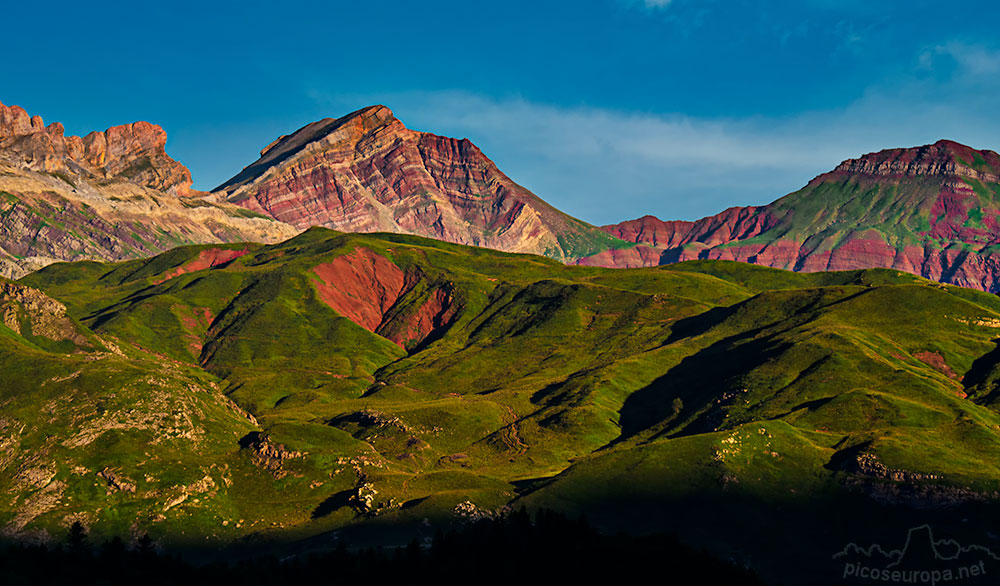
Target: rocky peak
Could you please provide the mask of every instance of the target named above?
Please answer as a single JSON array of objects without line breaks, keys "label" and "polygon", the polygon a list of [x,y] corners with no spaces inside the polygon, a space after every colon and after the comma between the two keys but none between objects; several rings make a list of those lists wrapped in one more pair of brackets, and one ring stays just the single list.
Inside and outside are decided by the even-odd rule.
[{"label": "rocky peak", "polygon": [[884,176],[963,176],[996,183],[1000,178],[1000,154],[987,150],[979,151],[951,140],[941,140],[933,144],[913,148],[889,149],[865,155],[857,159],[850,159],[842,163],[835,169],[834,173]]},{"label": "rocky peak", "polygon": [[615,237],[641,245],[629,250],[598,254],[578,261],[582,264],[602,266],[648,266],[695,259],[732,260],[803,272],[890,268],[957,285],[1000,293],[1000,256],[995,251],[1000,239],[1000,209],[993,195],[1000,187],[1000,155],[990,150],[977,150],[953,141],[942,140],[930,145],[885,150],[842,162],[835,170],[818,176],[803,188],[762,207],[733,208],[693,222],[665,222],[649,216],[602,228]]},{"label": "rocky peak", "polygon": [[393,126],[400,130],[406,130],[386,106],[376,105],[358,110],[340,118],[325,118],[309,124],[290,134],[281,136],[260,151],[260,158],[226,183],[218,187],[214,191],[232,192],[256,180],[274,167],[306,150],[318,150],[335,146],[352,146],[359,143],[368,134],[375,130]]},{"label": "rocky peak", "polygon": [[313,122],[267,145],[260,158],[214,191],[220,200],[239,205],[302,229],[317,226],[352,232],[391,232],[415,234],[452,242],[519,252],[543,254],[560,259],[585,257],[619,242],[594,227],[563,214],[502,173],[491,160],[467,139],[455,139],[407,129],[386,106],[373,105],[336,119],[327,118]]},{"label": "rocky peak", "polygon": [[102,132],[92,132],[84,137],[64,136],[64,126],[57,122],[45,127],[41,116],[30,117],[24,109],[18,106],[6,106],[0,103],[0,155],[33,170],[79,174],[104,179],[124,179],[143,186],[163,191],[186,193],[192,183],[189,170],[165,153],[166,132],[159,126],[144,121],[112,127]]},{"label": "rocky peak", "polygon": [[5,106],[0,102],[0,138],[26,135],[44,130],[43,122],[40,116],[30,117],[24,109],[18,106]]},{"label": "rocky peak", "polygon": [[361,109],[336,119],[326,118],[307,125],[290,135],[283,137],[264,150],[264,154],[270,153],[270,158],[276,158],[292,151],[296,152],[310,143],[321,142],[327,144],[348,143],[357,143],[369,133],[389,127],[394,127],[398,130],[405,130],[402,124],[386,106],[376,105]]},{"label": "rocky peak", "polygon": [[162,127],[143,121],[112,127],[103,132],[92,132],[83,138],[84,158],[91,165],[103,171],[106,177],[123,177],[133,182],[163,191],[187,192],[192,182],[189,170],[166,154],[165,147],[167,136]]}]

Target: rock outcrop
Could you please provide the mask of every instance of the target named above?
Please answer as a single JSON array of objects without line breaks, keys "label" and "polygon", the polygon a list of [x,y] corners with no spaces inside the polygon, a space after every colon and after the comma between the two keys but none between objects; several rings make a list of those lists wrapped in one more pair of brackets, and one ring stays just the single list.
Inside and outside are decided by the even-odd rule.
[{"label": "rock outcrop", "polygon": [[36,289],[0,279],[0,323],[16,333],[31,338],[45,338],[54,342],[67,341],[77,348],[91,349],[93,344],[75,323],[68,317],[66,307],[61,303],[53,299]]},{"label": "rock outcrop", "polygon": [[507,251],[541,254],[562,260],[579,258],[624,244],[590,225],[562,213],[507,177],[472,142],[409,130],[384,106],[371,106],[337,119],[319,120],[271,143],[261,151],[261,158],[214,191],[219,198],[300,228],[319,226],[350,232],[382,231],[414,234],[456,243],[487,247]]},{"label": "rock outcrop", "polygon": [[978,150],[944,139],[934,144],[915,148],[886,150],[843,162],[832,171],[815,178],[805,187],[766,206],[734,208],[694,222],[663,221],[651,216],[603,227],[610,235],[642,246],[623,251],[609,251],[579,260],[580,264],[617,267],[651,266],[693,259],[733,260],[807,272],[880,267],[897,269],[948,283],[1000,293],[1000,256],[994,250],[1000,242],[1000,154]]},{"label": "rock outcrop", "polygon": [[17,106],[6,106],[0,103],[0,147],[7,159],[18,159],[27,168],[37,171],[83,175],[89,179],[124,179],[145,187],[162,191],[186,194],[192,185],[190,171],[165,153],[167,134],[161,127],[142,121],[110,128],[102,132],[92,132],[83,137],[65,136],[63,125],[57,122],[45,126],[40,116],[30,117],[24,109]]}]

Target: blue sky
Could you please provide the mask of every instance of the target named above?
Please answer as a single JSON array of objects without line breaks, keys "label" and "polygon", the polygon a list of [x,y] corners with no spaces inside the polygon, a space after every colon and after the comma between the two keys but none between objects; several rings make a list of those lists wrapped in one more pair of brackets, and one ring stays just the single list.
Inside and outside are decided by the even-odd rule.
[{"label": "blue sky", "polygon": [[169,133],[168,152],[191,168],[197,188],[210,189],[236,173],[273,139],[318,118],[335,117],[371,103],[387,104],[408,127],[473,140],[510,176],[561,209],[595,224],[610,223],[651,213],[665,219],[694,219],[734,205],[763,204],[794,190],[846,158],[887,147],[913,146],[948,137],[978,148],[1000,149],[1000,6],[993,2],[806,0],[783,2],[763,0],[600,0],[569,2],[382,1],[350,2],[203,2],[48,2],[43,9],[26,2],[5,6],[5,29],[0,41],[5,63],[0,102],[20,105],[76,134],[142,119],[161,124]]}]

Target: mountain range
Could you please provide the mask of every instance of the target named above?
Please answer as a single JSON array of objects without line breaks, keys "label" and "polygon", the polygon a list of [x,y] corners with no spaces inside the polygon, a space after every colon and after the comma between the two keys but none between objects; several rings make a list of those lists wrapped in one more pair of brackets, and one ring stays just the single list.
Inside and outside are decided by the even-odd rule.
[{"label": "mountain range", "polygon": [[665,532],[779,583],[830,583],[841,576],[833,555],[848,543],[896,540],[899,523],[930,525],[988,547],[1000,488],[1000,305],[988,270],[995,235],[998,156],[949,143],[879,153],[852,160],[767,207],[736,208],[696,222],[663,222],[651,217],[599,229],[559,212],[505,176],[471,143],[407,130],[382,106],[306,126],[264,148],[259,160],[210,193],[191,190],[189,172],[166,154],[163,130],[143,122],[75,138],[14,106],[0,109],[0,244],[11,278],[0,283],[0,539],[52,543],[77,521],[96,538],[150,536],[162,547],[190,547],[209,559],[225,559],[256,547],[281,557],[331,549],[339,543],[396,545],[520,508],[582,515],[607,534]]},{"label": "mountain range", "polygon": [[404,233],[506,251],[538,254],[569,263],[619,268],[653,266],[692,259],[724,259],[805,272],[881,267],[897,269],[942,282],[989,291],[998,291],[998,216],[1000,212],[1000,156],[944,140],[922,147],[881,151],[844,162],[802,188],[765,206],[738,207],[695,221],[663,221],[651,216],[597,228],[561,212],[506,176],[472,142],[409,130],[385,106],[371,106],[339,118],[316,121],[265,146],[258,160],[209,193],[190,190],[190,171],[164,153],[166,134],[157,126],[142,122],[69,138],[57,122],[47,126],[20,108],[0,106],[0,190],[4,195],[0,240],[0,274],[18,276],[55,260],[140,258],[186,243],[258,241],[275,242],[315,225],[343,231]]},{"label": "mountain range", "polygon": [[832,171],[813,179],[806,187],[765,206],[734,208],[694,222],[663,221],[651,216],[603,227],[607,232],[640,246],[601,253],[579,262],[599,266],[652,266],[691,259],[716,259],[735,260],[798,271],[847,270],[866,267],[894,268],[939,281],[995,292],[1000,288],[998,281],[1000,230],[1000,156],[991,151],[979,151],[944,139],[932,145],[915,148],[886,150],[843,162]]}]

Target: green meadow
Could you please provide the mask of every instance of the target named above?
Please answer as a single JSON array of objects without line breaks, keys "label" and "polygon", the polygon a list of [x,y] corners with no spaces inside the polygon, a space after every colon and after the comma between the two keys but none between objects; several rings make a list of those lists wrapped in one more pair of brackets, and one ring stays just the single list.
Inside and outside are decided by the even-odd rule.
[{"label": "green meadow", "polygon": [[[617,270],[567,266],[542,257],[496,252],[403,235],[341,233],[314,228],[282,244],[187,246],[150,259],[113,263],[80,262],[54,264],[18,281],[64,304],[78,343],[40,335],[45,317],[31,304],[0,297],[0,309],[18,317],[0,328],[0,490],[0,525],[7,536],[62,535],[70,522],[81,519],[97,536],[147,533],[162,542],[222,547],[246,539],[296,546],[335,532],[361,540],[404,541],[423,531],[526,506],[581,514],[607,531],[665,532],[767,571],[775,561],[755,535],[773,524],[772,541],[797,551],[805,523],[831,548],[877,519],[908,522],[910,512],[988,506],[1000,489],[1000,350],[1000,299],[991,294],[939,284],[889,269],[804,274],[723,261],[697,261],[645,269]],[[346,303],[370,308],[387,278],[359,249],[387,259],[406,278],[377,311],[378,327],[366,328],[335,310],[320,292],[325,287],[372,291],[372,296],[349,294]],[[185,269],[211,247],[247,251],[234,260],[204,270]],[[313,269],[348,257],[360,260],[327,283]],[[401,345],[388,339],[406,331]]]}]

